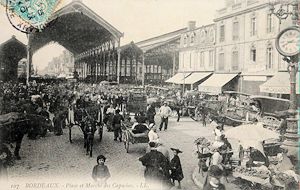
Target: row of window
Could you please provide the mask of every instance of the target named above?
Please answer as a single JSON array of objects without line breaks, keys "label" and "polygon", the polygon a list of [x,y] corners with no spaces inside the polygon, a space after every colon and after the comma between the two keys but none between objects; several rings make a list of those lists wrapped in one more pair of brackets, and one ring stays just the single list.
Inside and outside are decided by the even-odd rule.
[{"label": "row of window", "polygon": [[162,71],[160,70],[162,70],[160,65],[146,65],[146,73],[161,73]]},{"label": "row of window", "polygon": [[[185,53],[182,53],[182,62],[181,60],[182,66],[183,68],[187,67],[192,68],[193,64],[194,64],[193,60],[192,56],[194,55],[195,56],[195,58],[194,60],[197,61],[198,59],[199,66],[200,68],[204,68],[205,66],[205,58],[206,54],[203,50],[202,52],[196,52],[198,53],[194,54],[191,52],[189,54]],[[214,50],[209,50],[208,53],[209,58],[208,67],[212,67],[214,64]]]},{"label": "row of window", "polygon": [[196,43],[196,36],[199,35],[199,42],[202,43],[208,42],[213,43],[215,40],[215,33],[214,29],[210,28],[212,29],[203,29],[199,32],[192,32],[189,34],[185,34],[183,37],[183,43],[185,46],[188,42],[188,40],[190,44],[194,44],[195,41]]},{"label": "row of window", "polygon": [[[239,53],[237,50],[233,50],[235,51],[232,51],[231,63],[231,69],[232,71],[236,71],[239,70]],[[273,48],[271,47],[267,47],[266,53],[267,57],[267,62],[266,69],[272,69],[273,67]],[[225,54],[222,52],[223,53],[219,53],[219,59],[218,70],[223,71],[221,70],[225,70]],[[256,64],[257,58],[257,52],[255,47],[252,47],[250,50],[250,63],[252,64]]]},{"label": "row of window", "polygon": [[[237,20],[233,21],[232,32],[232,40],[234,40],[234,41],[239,39],[240,30],[239,21],[235,21]],[[257,35],[257,19],[255,16],[250,18],[250,36],[254,36]],[[273,18],[272,14],[268,14],[267,17],[267,33],[270,33],[274,31],[274,25]],[[223,23],[220,27],[220,33],[219,40],[220,42],[224,42],[225,40],[225,26]]]}]

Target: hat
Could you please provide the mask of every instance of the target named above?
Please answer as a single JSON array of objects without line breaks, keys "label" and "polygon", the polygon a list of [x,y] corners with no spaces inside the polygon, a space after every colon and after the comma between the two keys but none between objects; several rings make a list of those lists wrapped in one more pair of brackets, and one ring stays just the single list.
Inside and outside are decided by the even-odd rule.
[{"label": "hat", "polygon": [[175,148],[171,148],[172,151],[176,151],[178,153],[184,153],[180,150]]},{"label": "hat", "polygon": [[102,155],[99,155],[97,158],[97,164],[101,158],[102,159],[105,161],[106,159],[106,157]]}]

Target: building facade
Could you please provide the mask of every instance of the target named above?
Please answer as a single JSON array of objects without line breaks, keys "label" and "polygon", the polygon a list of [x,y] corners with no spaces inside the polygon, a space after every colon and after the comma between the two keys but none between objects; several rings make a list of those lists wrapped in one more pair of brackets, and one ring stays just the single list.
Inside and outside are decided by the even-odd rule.
[{"label": "building facade", "polygon": [[[220,73],[239,73],[240,75],[238,80],[237,89],[238,91],[251,94],[264,94],[260,92],[259,86],[264,83],[275,74],[279,71],[285,71],[287,68],[287,64],[281,59],[283,58],[277,51],[275,45],[275,40],[278,33],[283,29],[293,24],[289,18],[280,23],[278,18],[270,13],[269,8],[269,0],[225,0],[225,7],[217,11],[214,21],[216,26],[217,35],[216,36],[216,63],[215,72]],[[281,5],[277,4],[274,9],[276,9]]]},{"label": "building facade", "polygon": [[[54,57],[48,64],[44,71],[45,74],[56,76],[62,75],[67,76],[73,73],[74,71],[74,57],[72,53],[70,51],[64,50],[61,55],[57,56],[59,57]],[[80,72],[79,74],[81,74]]]},{"label": "building facade", "polygon": [[189,21],[188,31],[181,34],[180,45],[179,61],[179,65],[178,72],[206,71],[214,71],[215,55],[215,25],[213,24],[203,26],[196,28],[195,21]]},{"label": "building facade", "polygon": [[216,33],[214,24],[207,25],[199,27],[196,27],[196,21],[189,21],[188,24],[187,31],[182,33],[180,38],[179,59],[179,64],[178,73],[183,73],[183,79],[179,78],[179,81],[174,81],[175,83],[185,85],[187,89],[192,89],[197,88],[198,84],[202,82],[202,80],[207,78],[214,71],[215,63],[215,37]]}]

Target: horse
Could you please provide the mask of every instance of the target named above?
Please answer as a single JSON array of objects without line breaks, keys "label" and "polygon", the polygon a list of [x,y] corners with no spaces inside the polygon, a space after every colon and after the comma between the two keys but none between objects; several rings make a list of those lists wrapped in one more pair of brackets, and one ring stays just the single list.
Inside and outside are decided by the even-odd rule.
[{"label": "horse", "polygon": [[95,113],[92,112],[88,113],[89,112],[85,109],[81,108],[82,109],[77,109],[75,112],[75,122],[77,123],[68,125],[69,129],[69,140],[71,144],[72,142],[71,134],[72,132],[72,127],[75,125],[79,126],[84,136],[84,148],[86,148],[86,154],[91,156],[92,158],[92,151],[94,140],[94,135],[98,127],[98,132],[100,137],[100,141],[102,140],[103,128],[102,124],[95,119],[97,118],[96,114],[95,110],[93,110]]},{"label": "horse", "polygon": [[19,152],[20,150],[22,141],[25,134],[28,134],[29,139],[36,139],[38,135],[43,136],[45,135],[48,129],[51,129],[52,123],[51,125],[51,121],[44,117],[39,115],[31,114],[26,114],[14,112],[7,114],[1,116],[1,118],[13,118],[7,122],[0,125],[0,142],[1,144],[6,143],[10,144],[12,143],[16,143],[16,146],[14,151],[14,155],[19,161],[21,158]]},{"label": "horse", "polygon": [[83,125],[81,125],[82,130],[84,134],[84,148],[86,148],[86,155],[90,155],[91,158],[92,156],[93,145],[94,139],[94,134],[97,129],[96,125],[96,121],[92,118],[87,116],[84,120],[83,123]]}]

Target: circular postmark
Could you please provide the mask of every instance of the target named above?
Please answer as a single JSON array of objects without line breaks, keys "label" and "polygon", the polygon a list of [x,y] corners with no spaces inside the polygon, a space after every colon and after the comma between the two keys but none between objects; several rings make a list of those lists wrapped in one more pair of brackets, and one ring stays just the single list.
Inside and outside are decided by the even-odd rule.
[{"label": "circular postmark", "polygon": [[54,10],[59,0],[6,0],[6,14],[12,26],[18,30],[25,33],[32,33],[41,31],[46,25],[50,18],[52,13]]}]

